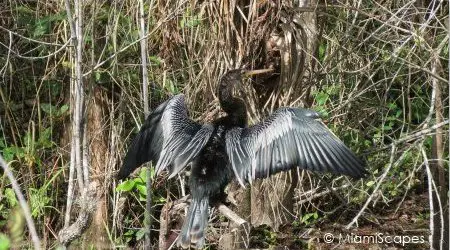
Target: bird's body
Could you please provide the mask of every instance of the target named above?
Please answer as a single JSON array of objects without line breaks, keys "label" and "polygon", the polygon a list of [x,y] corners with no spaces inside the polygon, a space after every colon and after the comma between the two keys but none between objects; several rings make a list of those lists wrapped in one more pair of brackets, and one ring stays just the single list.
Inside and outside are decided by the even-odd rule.
[{"label": "bird's body", "polygon": [[213,198],[222,196],[225,186],[231,181],[233,172],[230,163],[226,154],[225,141],[225,133],[227,128],[223,126],[219,126],[215,128],[209,141],[198,155],[193,159],[191,167],[190,189],[192,194],[201,197],[205,196]]},{"label": "bird's body", "polygon": [[191,204],[184,224],[180,233],[180,242],[182,247],[188,247],[191,242],[196,243],[199,248],[203,245],[204,237],[204,231],[209,215],[208,211],[209,205],[221,200],[225,197],[224,190],[226,186],[232,179],[232,171],[230,163],[226,154],[225,145],[225,126],[216,126],[208,142],[199,154],[192,160],[191,167],[191,173],[189,182],[189,186],[192,197]]},{"label": "bird's body", "polygon": [[333,172],[347,175],[358,178],[365,175],[364,164],[336,137],[320,122],[316,120],[320,116],[312,110],[293,108],[280,108],[264,121],[247,128],[247,114],[244,102],[232,95],[233,87],[242,81],[243,70],[232,70],[223,76],[220,82],[218,92],[221,108],[228,114],[212,123],[201,125],[189,119],[183,95],[174,96],[162,104],[149,116],[131,145],[118,175],[119,180],[125,178],[136,168],[146,161],[153,161],[156,165],[156,174],[166,168],[172,178],[191,162],[191,173],[189,183],[192,199],[179,239],[181,246],[188,247],[194,242],[199,249],[204,243],[204,232],[209,216],[208,209],[215,201],[223,199],[225,186],[235,177],[243,186],[257,178],[264,178],[281,171],[285,171],[297,166],[304,169]]}]

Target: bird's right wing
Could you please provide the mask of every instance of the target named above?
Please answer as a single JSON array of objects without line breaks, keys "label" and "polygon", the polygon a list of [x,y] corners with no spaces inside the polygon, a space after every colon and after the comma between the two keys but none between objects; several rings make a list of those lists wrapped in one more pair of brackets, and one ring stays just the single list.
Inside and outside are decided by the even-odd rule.
[{"label": "bird's right wing", "polygon": [[273,174],[291,169],[297,166],[301,168],[317,171],[324,171],[343,174],[358,178],[365,175],[364,163],[354,155],[350,149],[333,134],[329,130],[322,122],[318,121],[319,115],[311,110],[295,108],[280,108],[264,121],[248,128],[234,128],[226,133],[226,143],[227,153],[234,172],[241,186],[255,178],[265,178]]},{"label": "bird's right wing", "polygon": [[184,95],[180,94],[171,98],[157,107],[149,116],[134,139],[128,151],[118,175],[118,179],[124,179],[135,169],[145,162],[152,161],[156,164],[156,174],[158,174],[164,169],[168,169],[171,178],[181,171],[201,150],[208,141],[214,129],[212,125],[201,125],[191,120],[187,114],[187,109],[184,99]]}]

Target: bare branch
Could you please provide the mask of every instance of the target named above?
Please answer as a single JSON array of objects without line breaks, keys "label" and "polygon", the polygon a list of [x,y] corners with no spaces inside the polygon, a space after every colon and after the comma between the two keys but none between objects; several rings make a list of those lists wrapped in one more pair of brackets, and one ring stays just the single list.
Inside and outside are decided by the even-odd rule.
[{"label": "bare branch", "polygon": [[67,46],[67,42],[64,44],[51,43],[43,41],[36,40],[22,35],[18,33],[8,29],[2,26],[0,26],[0,29],[5,30],[3,31],[9,32],[9,33],[19,37],[36,43],[44,45],[57,46],[65,47]]},{"label": "bare branch", "polygon": [[[370,195],[361,209],[358,213],[353,219],[346,227],[346,229],[350,229],[353,225],[353,224],[357,223],[357,222],[359,218],[368,206],[378,192],[380,188],[380,187],[387,175],[391,168],[393,167],[396,150],[396,146],[393,144],[391,147],[391,151],[389,164],[384,171],[382,175],[379,179],[376,186],[375,186],[374,190],[371,195]],[[400,162],[406,154],[404,152],[401,158],[400,156],[400,158],[396,163]]]},{"label": "bare branch", "polygon": [[22,209],[31,235],[34,246],[35,249],[39,250],[41,245],[40,242],[39,238],[36,231],[34,223],[32,219],[29,207],[21,191],[20,187],[9,168],[8,164],[4,161],[3,157],[0,154],[0,164],[11,183],[13,189],[16,195],[20,205]]},{"label": "bare branch", "polygon": [[247,223],[249,223],[243,219],[238,215],[226,206],[224,204],[220,204],[218,207],[218,210],[226,217],[234,223],[239,226],[246,224]]},{"label": "bare branch", "polygon": [[[144,115],[146,118],[149,114],[148,85],[147,60],[147,46],[145,22],[144,4],[144,0],[139,0],[139,19],[140,37],[141,59],[142,81],[142,95],[144,110]],[[147,229],[145,236],[145,249],[152,249],[151,238],[151,219],[152,197],[152,188],[151,169],[151,165],[149,164],[146,169],[147,177],[146,187],[147,189],[146,206],[146,210],[145,219],[144,223]]]},{"label": "bare branch", "polygon": [[23,59],[34,60],[36,60],[48,58],[56,55],[60,52],[66,49],[69,45],[71,41],[70,38],[68,41],[55,51],[49,54],[42,56],[38,56],[34,57],[24,56],[17,52],[13,50],[12,49],[12,48],[7,46],[4,44],[0,42],[1,45],[8,49],[8,51],[15,55],[16,56]]},{"label": "bare branch", "polygon": [[429,240],[430,248],[433,248],[434,243],[433,242],[434,238],[435,230],[435,226],[434,226],[436,222],[434,221],[435,215],[434,201],[433,194],[433,190],[434,190],[437,203],[439,207],[440,223],[441,227],[440,230],[439,245],[439,249],[443,249],[444,235],[444,227],[445,223],[444,219],[442,202],[440,196],[439,190],[436,185],[432,174],[430,169],[429,162],[428,158],[424,149],[423,145],[421,145],[421,152],[423,157],[427,175],[428,187],[429,200],[430,208],[430,235]]}]

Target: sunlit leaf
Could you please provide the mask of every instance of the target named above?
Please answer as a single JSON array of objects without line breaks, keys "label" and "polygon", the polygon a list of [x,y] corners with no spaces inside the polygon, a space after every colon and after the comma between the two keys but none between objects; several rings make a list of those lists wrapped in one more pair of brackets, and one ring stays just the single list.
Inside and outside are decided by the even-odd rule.
[{"label": "sunlit leaf", "polygon": [[10,207],[13,207],[17,205],[18,203],[15,193],[12,188],[6,188],[4,192],[4,196],[5,196],[8,202]]},{"label": "sunlit leaf", "polygon": [[0,234],[0,250],[6,250],[10,248],[10,243],[11,243],[8,237],[5,235],[1,233]]},{"label": "sunlit leaf", "polygon": [[136,187],[142,196],[146,197],[147,193],[147,189],[146,185],[136,185]]},{"label": "sunlit leaf", "polygon": [[366,186],[370,187],[374,185],[376,183],[374,181],[370,181],[366,183]]},{"label": "sunlit leaf", "polygon": [[131,190],[132,190],[132,189],[135,185],[135,181],[131,180],[127,180],[121,183],[116,187],[116,191],[120,191],[127,192]]}]

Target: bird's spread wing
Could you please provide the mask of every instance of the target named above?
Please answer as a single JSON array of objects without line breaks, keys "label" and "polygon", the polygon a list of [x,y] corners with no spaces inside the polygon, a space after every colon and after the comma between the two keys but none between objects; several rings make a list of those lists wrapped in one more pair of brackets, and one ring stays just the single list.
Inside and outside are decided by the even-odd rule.
[{"label": "bird's spread wing", "polygon": [[234,128],[226,133],[226,143],[227,153],[234,172],[241,185],[257,178],[264,178],[281,171],[285,171],[297,166],[303,169],[322,171],[344,174],[357,178],[365,175],[364,163],[354,155],[350,149],[343,144],[321,121],[317,120],[320,116],[315,111],[295,108],[280,108],[264,121],[248,128]]},{"label": "bird's spread wing", "polygon": [[184,95],[180,94],[173,97],[160,105],[150,114],[129,148],[121,169],[118,174],[119,179],[125,178],[135,169],[145,162],[152,161],[156,164],[156,174],[159,174],[163,169],[167,169],[170,174],[169,178],[174,176],[184,168],[202,149],[209,139],[213,131],[213,125],[201,125],[191,120],[187,114],[187,109],[184,99]]}]

